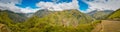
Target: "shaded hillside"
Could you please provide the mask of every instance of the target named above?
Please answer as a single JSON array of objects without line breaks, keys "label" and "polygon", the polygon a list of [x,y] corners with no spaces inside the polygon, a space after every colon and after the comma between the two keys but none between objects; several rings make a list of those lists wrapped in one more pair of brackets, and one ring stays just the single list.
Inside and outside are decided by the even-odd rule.
[{"label": "shaded hillside", "polygon": [[8,24],[12,22],[12,20],[10,18],[10,16],[9,18],[7,12],[0,12],[0,23]]},{"label": "shaded hillside", "polygon": [[110,10],[108,10],[100,11],[94,10],[96,11],[93,11],[89,13],[88,14],[92,16],[94,18],[98,20],[102,20],[107,18],[109,14],[110,14],[114,11]]},{"label": "shaded hillside", "polygon": [[115,20],[120,20],[120,9],[117,10],[109,15],[108,19]]},{"label": "shaded hillside", "polygon": [[11,11],[5,10],[4,11],[0,11],[0,13],[1,17],[5,17],[5,16],[1,16],[4,15],[8,15],[6,17],[10,18],[12,20],[15,22],[18,22],[25,21],[25,20],[27,17],[22,13],[15,13]]}]

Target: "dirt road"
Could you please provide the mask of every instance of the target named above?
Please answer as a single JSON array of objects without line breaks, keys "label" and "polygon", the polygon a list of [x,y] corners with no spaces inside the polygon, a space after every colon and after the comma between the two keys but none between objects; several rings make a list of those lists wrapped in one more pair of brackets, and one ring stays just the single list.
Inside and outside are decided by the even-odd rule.
[{"label": "dirt road", "polygon": [[120,21],[116,21],[106,20],[102,20],[102,22],[95,27],[95,30],[94,28],[92,32],[120,32]]}]

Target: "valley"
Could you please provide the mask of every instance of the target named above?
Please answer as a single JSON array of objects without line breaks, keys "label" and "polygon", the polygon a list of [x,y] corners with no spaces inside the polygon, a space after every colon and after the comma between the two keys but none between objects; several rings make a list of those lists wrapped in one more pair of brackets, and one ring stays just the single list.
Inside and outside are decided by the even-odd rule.
[{"label": "valley", "polygon": [[[119,20],[120,14],[118,14],[120,10],[119,9],[113,12],[110,12],[106,14],[106,10],[105,12],[99,12],[104,14],[100,14],[98,13],[99,11],[92,14],[92,15],[80,12],[79,10],[73,9],[69,10],[57,11],[52,11],[46,10],[42,9],[44,10],[40,10],[34,13],[28,14],[19,13],[15,13],[10,11],[4,10],[6,11],[0,11],[0,25],[1,23],[0,28],[1,26],[0,32],[6,30],[4,31],[11,32],[119,32],[120,28],[119,27],[120,23]],[[99,18],[94,18],[94,17],[98,17]],[[29,17],[26,16],[28,15]],[[4,28],[6,29],[1,29]],[[92,16],[93,15],[95,16]],[[102,17],[104,18],[101,18]]]}]

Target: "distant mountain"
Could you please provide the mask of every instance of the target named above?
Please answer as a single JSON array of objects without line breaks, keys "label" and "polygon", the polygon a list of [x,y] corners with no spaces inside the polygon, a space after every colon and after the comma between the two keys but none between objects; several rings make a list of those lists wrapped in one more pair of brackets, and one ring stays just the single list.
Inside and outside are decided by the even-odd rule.
[{"label": "distant mountain", "polygon": [[51,13],[52,12],[54,11],[50,11],[47,9],[42,9],[38,11],[33,14],[33,16],[35,16],[42,17],[47,15]]},{"label": "distant mountain", "polygon": [[93,18],[86,14],[82,13],[79,11],[75,9],[71,9],[71,10],[57,11],[53,11],[45,10],[40,10],[33,15],[34,16],[36,16],[42,18],[47,18],[44,20],[50,23],[52,22],[52,24],[56,24],[66,26],[72,26],[70,25],[75,26],[81,24],[89,23],[94,20],[93,19]]},{"label": "distant mountain", "polygon": [[8,13],[6,12],[4,12],[0,10],[0,23],[7,24],[12,23],[12,19],[11,21],[10,17],[8,17]]},{"label": "distant mountain", "polygon": [[115,20],[120,20],[120,9],[117,10],[109,15],[108,19]]},{"label": "distant mountain", "polygon": [[[5,17],[9,18],[15,22],[18,22],[25,21],[26,17],[27,18],[24,14],[25,13],[15,13],[11,11],[7,10],[2,11],[1,9],[0,14],[0,18]],[[7,15],[8,16],[3,16],[3,15]]]},{"label": "distant mountain", "polygon": [[98,20],[106,19],[106,18],[109,14],[113,12],[113,10],[108,10],[100,11],[97,10],[93,11],[89,13],[88,14],[92,16],[94,18]]},{"label": "distant mountain", "polygon": [[24,15],[29,18],[30,17],[35,13],[25,13]]}]

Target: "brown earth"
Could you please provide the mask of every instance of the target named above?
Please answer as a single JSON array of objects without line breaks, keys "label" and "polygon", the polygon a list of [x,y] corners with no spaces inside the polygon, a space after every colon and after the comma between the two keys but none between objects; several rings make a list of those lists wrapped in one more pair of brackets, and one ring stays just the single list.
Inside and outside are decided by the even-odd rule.
[{"label": "brown earth", "polygon": [[0,23],[0,32],[11,32],[9,30],[5,25]]},{"label": "brown earth", "polygon": [[93,32],[120,32],[120,21],[116,21],[108,20],[102,20],[101,23],[96,26],[92,31]]}]

